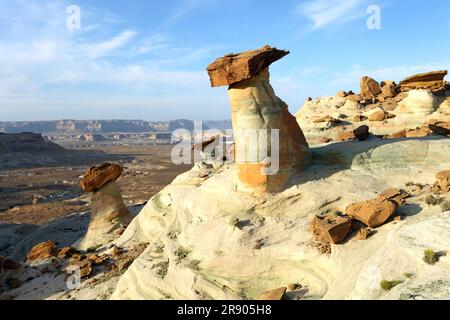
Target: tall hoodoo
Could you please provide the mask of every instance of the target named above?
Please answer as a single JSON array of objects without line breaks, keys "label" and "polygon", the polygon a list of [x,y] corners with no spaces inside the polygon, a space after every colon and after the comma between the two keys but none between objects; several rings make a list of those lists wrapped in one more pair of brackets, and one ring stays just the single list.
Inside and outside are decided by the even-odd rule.
[{"label": "tall hoodoo", "polygon": [[238,182],[238,187],[242,190],[250,191],[261,194],[281,191],[292,175],[306,166],[310,159],[308,144],[303,133],[295,119],[289,112],[287,104],[275,95],[274,91],[269,82],[269,65],[290,53],[269,46],[265,46],[260,49],[234,54],[230,54],[218,59],[207,67],[212,87],[229,85],[228,93],[232,111],[232,122],[235,138],[235,154]]},{"label": "tall hoodoo", "polygon": [[86,192],[91,192],[91,208],[92,210],[90,223],[86,235],[77,245],[80,249],[85,250],[94,247],[100,246],[116,239],[128,224],[131,222],[132,218],[124,202],[119,188],[115,182],[120,176],[123,170],[121,166],[114,164],[105,163],[105,164],[88,169],[80,182],[80,187]]}]

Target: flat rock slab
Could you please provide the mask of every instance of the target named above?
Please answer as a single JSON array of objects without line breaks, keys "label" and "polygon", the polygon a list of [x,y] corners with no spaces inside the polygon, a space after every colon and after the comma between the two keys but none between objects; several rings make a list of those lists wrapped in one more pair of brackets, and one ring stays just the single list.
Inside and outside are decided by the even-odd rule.
[{"label": "flat rock slab", "polygon": [[435,71],[424,73],[414,75],[405,79],[400,82],[400,87],[402,91],[405,91],[413,89],[424,89],[435,90],[443,88],[445,84],[444,77],[448,74],[448,70],[438,70],[440,71]]},{"label": "flat rock slab", "polygon": [[375,228],[380,226],[383,224],[394,214],[398,207],[398,204],[392,200],[384,197],[380,197],[375,199],[356,203],[349,205],[346,210],[347,215],[355,219],[360,221],[370,227]]},{"label": "flat rock slab", "polygon": [[101,165],[89,168],[80,182],[80,187],[86,192],[93,192],[98,190],[108,183],[117,180],[123,172],[123,168],[119,165],[115,164],[105,163]]},{"label": "flat rock slab", "polygon": [[223,57],[219,58],[207,67],[207,71],[210,77],[211,86],[214,87],[229,85],[248,79],[259,74],[264,69],[270,66],[274,62],[289,54],[290,51],[280,50],[267,45],[259,49],[248,51],[236,54],[230,54]]}]

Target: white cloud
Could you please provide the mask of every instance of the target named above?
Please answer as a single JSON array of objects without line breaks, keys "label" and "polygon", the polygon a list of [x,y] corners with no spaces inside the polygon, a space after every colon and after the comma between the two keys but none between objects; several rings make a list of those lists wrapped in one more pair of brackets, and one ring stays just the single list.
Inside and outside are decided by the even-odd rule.
[{"label": "white cloud", "polygon": [[[127,28],[123,28],[116,18],[108,25],[111,15],[95,9],[82,7],[82,29],[70,33],[66,27],[66,2],[54,0],[41,1],[33,0],[0,0],[0,92],[0,120],[27,120],[69,118],[127,118],[166,119],[182,117],[202,119],[206,114],[210,118],[227,118],[229,110],[225,91],[209,89],[209,79],[203,68],[196,70],[192,67],[194,63],[210,55],[216,56],[220,47],[215,45],[193,47],[177,45],[169,34],[140,32]],[[209,115],[203,110],[211,110]]]},{"label": "white cloud", "polygon": [[344,22],[358,18],[366,14],[366,8],[361,7],[368,1],[366,0],[314,0],[306,2],[299,3],[294,7],[294,12],[307,18],[313,22],[313,29],[318,29],[337,21]]},{"label": "white cloud", "polygon": [[178,20],[182,18],[200,5],[206,1],[204,0],[181,0],[176,8],[172,14],[167,20],[165,24],[166,26],[177,21]]},{"label": "white cloud", "polygon": [[87,51],[88,56],[92,58],[98,58],[103,57],[108,54],[112,51],[121,47],[128,43],[132,38],[136,36],[136,32],[132,30],[125,30],[120,33],[112,38],[104,42],[93,44],[88,45],[83,48]]}]

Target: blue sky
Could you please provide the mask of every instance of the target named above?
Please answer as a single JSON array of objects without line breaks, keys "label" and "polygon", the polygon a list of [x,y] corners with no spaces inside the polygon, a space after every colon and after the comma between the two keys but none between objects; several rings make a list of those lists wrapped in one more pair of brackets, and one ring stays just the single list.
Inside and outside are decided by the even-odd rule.
[{"label": "blue sky", "polygon": [[[228,53],[258,48],[266,44],[290,50],[291,54],[271,66],[271,82],[278,96],[287,102],[292,113],[296,112],[308,96],[315,97],[334,94],[341,89],[358,91],[360,76],[369,75],[380,81],[390,79],[398,81],[410,74],[449,67],[450,63],[450,0],[308,0],[304,1],[208,0],[175,0],[171,1],[137,0],[0,0],[0,121],[74,119],[129,119],[162,120],[185,118],[194,120],[225,119],[231,117],[226,88],[210,88],[205,67],[216,58]],[[72,31],[67,28],[68,5],[77,5],[81,11],[81,29]],[[369,5],[377,5],[381,11],[381,29],[371,31],[366,24],[369,15],[366,11]]]}]

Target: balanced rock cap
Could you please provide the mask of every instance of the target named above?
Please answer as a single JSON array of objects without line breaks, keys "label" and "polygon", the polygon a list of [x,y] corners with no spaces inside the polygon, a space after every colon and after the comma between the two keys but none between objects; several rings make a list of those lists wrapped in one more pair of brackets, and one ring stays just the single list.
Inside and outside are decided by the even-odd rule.
[{"label": "balanced rock cap", "polygon": [[93,192],[98,190],[108,183],[117,180],[123,172],[123,168],[119,165],[115,164],[105,163],[104,164],[97,166],[92,167],[88,169],[83,177],[80,182],[80,187],[86,192]]},{"label": "balanced rock cap", "polygon": [[264,69],[270,66],[274,62],[289,54],[289,51],[276,49],[266,45],[259,49],[247,51],[236,54],[230,54],[217,59],[206,68],[209,75],[212,87],[216,87],[230,85],[250,78],[259,74]]}]

